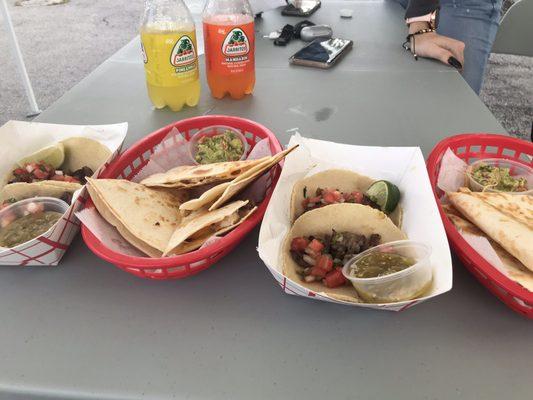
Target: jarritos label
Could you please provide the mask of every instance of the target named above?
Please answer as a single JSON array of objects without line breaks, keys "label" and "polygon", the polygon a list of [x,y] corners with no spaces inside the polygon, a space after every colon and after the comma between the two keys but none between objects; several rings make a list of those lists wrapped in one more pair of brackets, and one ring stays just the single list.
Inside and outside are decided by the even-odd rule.
[{"label": "jarritos label", "polygon": [[176,68],[176,72],[185,72],[190,71],[196,68],[196,64],[197,56],[195,48],[194,42],[189,36],[185,35],[180,37],[174,46],[171,52],[170,61],[171,65]]},{"label": "jarritos label", "polygon": [[245,32],[241,28],[237,27],[231,30],[227,35],[222,45],[222,52],[226,57],[226,62],[240,62],[248,60],[248,55],[250,52],[250,43],[248,38]]}]

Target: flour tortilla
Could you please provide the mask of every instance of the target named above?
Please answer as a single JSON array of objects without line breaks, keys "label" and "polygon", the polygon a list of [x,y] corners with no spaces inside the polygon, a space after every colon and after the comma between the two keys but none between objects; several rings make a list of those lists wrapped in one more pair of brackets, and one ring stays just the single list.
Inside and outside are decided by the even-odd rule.
[{"label": "flour tortilla", "polygon": [[162,187],[189,188],[212,183],[221,182],[234,179],[234,178],[258,164],[265,161],[267,157],[261,159],[226,162],[191,166],[180,166],[163,173],[158,173],[150,176],[141,181],[141,184],[151,187]]},{"label": "flour tortilla", "polygon": [[88,185],[89,192],[99,212],[108,222],[116,227],[125,239],[140,250],[153,257],[160,257],[165,250],[172,235],[181,222],[182,217],[178,208],[186,197],[182,192],[170,192],[164,189],[153,189],[127,180],[111,179],[94,179],[88,178]]},{"label": "flour tortilla", "polygon": [[484,232],[486,235],[499,244],[514,257],[524,264],[524,266],[533,271],[533,253],[531,243],[533,243],[533,229],[516,219],[500,211],[495,207],[469,191],[466,190],[461,192],[451,192],[447,193],[448,198],[455,208],[471,222]]},{"label": "flour tortilla", "polygon": [[284,157],[298,147],[298,145],[276,154],[260,164],[257,165],[236,178],[225,189],[221,196],[209,207],[209,210],[217,209],[243,190],[249,185],[280,162]]},{"label": "flour tortilla", "polygon": [[[333,188],[338,190],[343,193],[349,193],[355,191],[365,192],[376,180],[349,170],[339,169],[331,169],[317,173],[299,181],[294,185],[291,197],[290,214],[291,222],[293,222],[305,212],[301,202],[305,199],[304,189],[308,196],[313,196],[318,188]],[[389,216],[396,226],[401,227],[402,219],[402,210],[399,204],[394,211]]]},{"label": "flour tortilla", "polygon": [[72,193],[82,188],[82,185],[77,183],[58,181],[42,181],[40,182],[28,183],[20,182],[9,184],[3,187],[0,191],[0,203],[10,199],[17,201],[29,198],[38,197],[50,197],[61,198],[65,192]]},{"label": "flour tortilla", "polygon": [[472,235],[486,238],[498,256],[503,265],[503,269],[502,273],[528,290],[533,292],[533,272],[527,269],[519,260],[514,257],[496,242],[489,237],[482,231],[463,217],[452,205],[443,205],[443,208],[447,216],[457,229],[461,232]]},{"label": "flour tortilla", "polygon": [[65,159],[60,168],[63,171],[67,173],[71,173],[85,166],[89,167],[95,172],[111,157],[111,151],[106,146],[95,140],[83,137],[72,137],[62,141],[65,151]]},{"label": "flour tortilla", "polygon": [[514,194],[495,192],[471,192],[471,195],[484,201],[491,205],[503,213],[511,217],[533,229],[533,196],[527,195]]},{"label": "flour tortilla", "polygon": [[238,211],[246,205],[249,201],[235,201],[222,208],[214,211],[210,211],[203,209],[195,212],[184,220],[182,224],[177,227],[171,236],[163,253],[164,256],[174,253],[175,249],[188,239],[193,240],[203,238],[207,235],[211,236],[224,228],[238,223],[241,218]]},{"label": "flour tortilla", "polygon": [[336,204],[306,212],[296,220],[285,238],[281,252],[282,256],[283,274],[288,278],[314,292],[334,299],[352,302],[360,302],[359,297],[351,284],[336,288],[327,288],[319,282],[308,283],[302,280],[296,271],[297,265],[290,253],[290,245],[293,238],[303,236],[312,236],[323,237],[331,234],[333,230],[340,232],[350,232],[368,236],[372,234],[380,234],[382,244],[393,241],[407,239],[406,235],[381,211],[359,204],[342,203],[344,204]]},{"label": "flour tortilla", "polygon": [[254,207],[246,213],[245,213],[243,217],[234,224],[220,229],[213,234],[212,233],[208,233],[199,238],[195,239],[189,240],[184,241],[168,254],[170,256],[182,254],[190,252],[199,249],[206,241],[215,236],[219,236],[232,230],[241,224],[253,214],[258,207]]},{"label": "flour tortilla", "polygon": [[219,184],[206,191],[198,198],[190,200],[184,203],[180,206],[180,210],[185,211],[192,211],[200,209],[206,205],[210,205],[215,202],[218,197],[223,194],[225,190],[232,182],[225,182],[220,184]]}]

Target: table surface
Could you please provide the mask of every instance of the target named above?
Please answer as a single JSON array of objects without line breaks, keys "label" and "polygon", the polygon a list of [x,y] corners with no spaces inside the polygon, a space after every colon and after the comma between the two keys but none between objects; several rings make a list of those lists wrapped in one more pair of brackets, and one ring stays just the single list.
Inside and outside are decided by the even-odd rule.
[{"label": "table surface", "polygon": [[[155,282],[134,277],[95,257],[77,237],[58,268],[0,268],[0,399],[252,399],[256,398],[307,399],[375,399],[530,398],[533,365],[532,325],[489,294],[458,262],[454,262],[454,288],[450,292],[402,313],[376,312],[284,295],[256,254],[257,229],[238,248],[212,268],[186,280]],[[289,129],[298,128],[303,135],[353,144],[421,146],[426,155],[437,141],[451,134],[472,131],[505,132],[456,72],[429,61],[415,62],[402,52],[389,54],[389,47],[379,48],[380,42],[390,40],[377,31],[363,47],[372,54],[364,61],[356,50],[332,71],[287,67],[285,56],[293,50],[269,48],[273,44],[258,40],[257,86],[254,95],[240,101],[211,99],[203,79],[204,94],[198,107],[178,113],[152,110],[145,89],[143,68],[129,46],[104,63],[39,117],[40,122],[98,124],[128,121],[130,126],[126,145],[177,119],[208,113],[232,114],[247,117],[269,126],[286,144]],[[394,3],[343,2],[361,16],[363,10],[380,18],[397,17],[396,28],[400,32],[401,10]],[[315,17],[336,16],[327,2]],[[262,25],[278,18],[267,12]]]}]

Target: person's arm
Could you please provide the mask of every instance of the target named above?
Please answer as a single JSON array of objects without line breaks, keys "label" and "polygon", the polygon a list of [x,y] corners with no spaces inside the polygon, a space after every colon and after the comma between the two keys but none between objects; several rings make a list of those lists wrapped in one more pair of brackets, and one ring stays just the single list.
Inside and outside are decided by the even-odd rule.
[{"label": "person's arm", "polygon": [[[435,32],[428,32],[411,36],[410,43],[411,51],[417,56],[436,59],[457,69],[462,69],[464,62],[464,43],[460,41],[444,36],[440,35]],[[439,9],[439,0],[410,0],[406,12],[405,16],[409,29],[408,31],[410,35],[435,27],[430,23],[430,19],[435,19]],[[435,21],[438,23],[438,16]]]}]

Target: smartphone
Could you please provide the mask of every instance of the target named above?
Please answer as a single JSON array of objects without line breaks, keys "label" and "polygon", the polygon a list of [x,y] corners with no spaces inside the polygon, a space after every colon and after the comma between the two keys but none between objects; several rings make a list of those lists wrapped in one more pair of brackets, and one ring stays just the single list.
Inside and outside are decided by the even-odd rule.
[{"label": "smartphone", "polygon": [[345,39],[333,38],[328,39],[318,39],[306,46],[290,57],[289,62],[294,65],[301,65],[325,69],[330,68],[338,62],[353,46],[353,41]]},{"label": "smartphone", "polygon": [[315,11],[319,9],[321,5],[321,1],[317,0],[295,0],[286,6],[282,11],[282,15],[286,16],[305,17],[312,15]]}]

